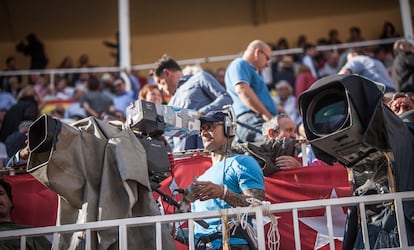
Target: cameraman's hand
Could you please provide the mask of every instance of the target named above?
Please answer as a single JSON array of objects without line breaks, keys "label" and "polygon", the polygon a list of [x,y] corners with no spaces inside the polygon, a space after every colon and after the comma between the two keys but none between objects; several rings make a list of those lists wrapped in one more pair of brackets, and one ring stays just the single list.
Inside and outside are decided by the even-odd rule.
[{"label": "cameraman's hand", "polygon": [[223,186],[215,184],[209,181],[201,181],[193,183],[193,187],[192,191],[195,199],[200,199],[198,200],[203,201],[216,198],[220,198],[223,196],[224,188]]}]

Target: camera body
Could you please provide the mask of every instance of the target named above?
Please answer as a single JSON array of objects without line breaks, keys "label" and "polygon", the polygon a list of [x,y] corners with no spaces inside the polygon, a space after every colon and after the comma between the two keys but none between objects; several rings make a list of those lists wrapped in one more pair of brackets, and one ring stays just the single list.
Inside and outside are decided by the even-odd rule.
[{"label": "camera body", "polygon": [[399,119],[382,101],[383,94],[377,84],[364,77],[353,75],[333,75],[321,79],[316,82],[305,92],[299,98],[299,106],[303,117],[303,121],[306,135],[314,150],[316,157],[332,165],[336,161],[347,167],[351,167],[372,153],[379,151],[390,151],[391,149],[389,134],[386,133],[388,124],[386,124],[386,120],[394,120]]},{"label": "camera body", "polygon": [[157,104],[141,100],[136,100],[127,107],[126,112],[126,122],[128,126],[134,129],[137,129],[145,135],[152,136],[162,135],[167,136],[178,136],[198,134],[200,130],[200,126],[199,113],[195,110],[174,107],[172,106]]}]

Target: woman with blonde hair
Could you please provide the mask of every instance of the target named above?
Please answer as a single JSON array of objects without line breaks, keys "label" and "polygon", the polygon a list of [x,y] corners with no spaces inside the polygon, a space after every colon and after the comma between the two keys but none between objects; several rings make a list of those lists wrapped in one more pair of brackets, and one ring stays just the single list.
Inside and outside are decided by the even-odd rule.
[{"label": "woman with blonde hair", "polygon": [[163,97],[161,91],[158,87],[157,85],[146,84],[146,85],[142,87],[139,93],[138,97],[140,100],[144,100],[150,102],[159,104],[163,104]]}]

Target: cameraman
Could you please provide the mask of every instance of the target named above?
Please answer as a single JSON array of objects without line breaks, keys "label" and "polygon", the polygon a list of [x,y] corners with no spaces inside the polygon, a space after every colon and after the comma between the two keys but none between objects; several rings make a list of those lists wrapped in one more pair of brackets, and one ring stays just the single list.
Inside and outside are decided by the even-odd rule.
[{"label": "cameraman", "polygon": [[[246,198],[254,198],[260,200],[264,200],[264,179],[262,171],[255,159],[246,155],[230,154],[230,146],[234,136],[234,125],[225,122],[229,120],[226,113],[218,111],[214,111],[208,113],[200,118],[201,122],[201,134],[205,150],[211,152],[213,166],[197,179],[190,189],[192,196],[192,212],[202,212],[250,205]],[[195,237],[196,249],[218,249],[223,246],[222,237],[222,226],[220,217],[205,220],[210,226],[206,229],[197,224],[195,228]],[[229,235],[229,244],[232,249],[252,249],[251,242],[245,230],[237,228],[235,235]],[[229,231],[233,232],[233,228]]]}]

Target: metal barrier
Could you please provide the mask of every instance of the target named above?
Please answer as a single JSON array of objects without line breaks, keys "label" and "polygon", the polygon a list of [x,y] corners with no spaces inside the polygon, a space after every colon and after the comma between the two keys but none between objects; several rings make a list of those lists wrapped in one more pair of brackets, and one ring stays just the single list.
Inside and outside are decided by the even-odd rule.
[{"label": "metal barrier", "polygon": [[[296,250],[301,250],[298,212],[300,211],[325,208],[327,219],[327,227],[329,234],[329,244],[331,250],[335,250],[332,217],[332,207],[338,206],[342,206],[358,205],[360,210],[363,237],[365,246],[365,249],[370,249],[368,238],[368,233],[365,216],[365,205],[394,201],[401,248],[393,248],[396,249],[414,249],[414,246],[408,246],[403,210],[403,201],[407,201],[414,200],[414,191],[405,192],[354,197],[326,199],[318,200],[293,202],[245,207],[199,213],[191,213],[173,214],[158,216],[152,216],[93,222],[82,224],[76,224],[27,229],[4,231],[0,232],[0,241],[9,238],[20,238],[20,245],[21,249],[26,249],[26,237],[53,234],[56,239],[59,233],[68,233],[78,231],[84,231],[86,238],[86,249],[91,249],[91,232],[116,227],[118,228],[119,242],[119,249],[127,249],[127,228],[130,227],[150,225],[156,224],[156,230],[157,238],[156,245],[158,250],[162,249],[161,230],[161,224],[175,222],[188,221],[189,229],[189,250],[195,249],[194,244],[194,222],[197,220],[216,217],[222,217],[224,214],[229,216],[241,213],[248,213],[252,215],[256,218],[257,226],[258,250],[266,249],[265,240],[265,235],[263,219],[267,212],[273,213],[288,212],[292,212],[294,227],[295,246]],[[55,243],[52,249],[58,249]]]}]

